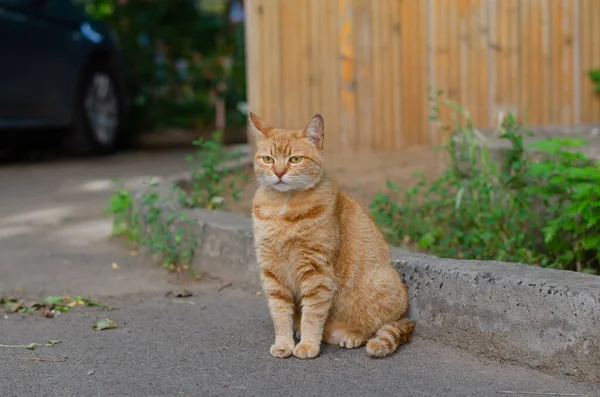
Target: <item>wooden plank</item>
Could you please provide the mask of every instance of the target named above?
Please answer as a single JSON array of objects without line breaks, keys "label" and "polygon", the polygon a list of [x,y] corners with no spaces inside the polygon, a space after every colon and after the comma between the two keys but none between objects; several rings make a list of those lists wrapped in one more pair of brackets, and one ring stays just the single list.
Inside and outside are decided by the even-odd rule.
[{"label": "wooden plank", "polygon": [[382,126],[380,146],[378,149],[385,150],[393,149],[394,135],[394,104],[393,100],[394,96],[393,75],[393,47],[395,43],[392,42],[393,37],[392,14],[393,13],[392,6],[395,0],[383,0],[380,5],[381,9],[380,20],[377,22],[381,25],[379,38],[380,42],[380,70],[382,82],[381,89],[382,98],[380,105],[382,108]]},{"label": "wooden plank", "polygon": [[427,61],[427,44],[428,38],[427,19],[427,2],[423,1],[415,2],[417,6],[417,30],[419,33],[418,48],[418,55],[416,59],[415,67],[418,72],[416,81],[417,85],[416,89],[418,94],[417,110],[418,120],[418,144],[422,146],[431,144],[429,136],[427,108],[428,108],[427,99],[428,92]]},{"label": "wooden plank", "polygon": [[[448,17],[450,5],[447,0],[434,0],[432,11],[433,15],[434,43],[436,50],[433,59],[434,69],[436,74],[435,78],[436,82],[433,95],[437,91],[443,91],[443,97],[448,95],[448,91],[450,87],[451,75],[449,66],[450,62],[451,43],[452,39],[449,34],[450,22]],[[447,106],[442,106],[439,110],[440,121],[446,124],[450,123],[449,110]],[[442,144],[447,137],[447,133],[443,130],[436,128],[436,144]]]},{"label": "wooden plank", "polygon": [[481,110],[476,121],[477,128],[484,128],[489,126],[488,116],[489,114],[489,103],[487,93],[489,67],[487,55],[489,39],[489,5],[487,0],[480,0],[478,5],[479,9],[478,14],[477,39],[475,45],[477,52],[476,60],[477,82],[477,103]]},{"label": "wooden plank", "polygon": [[598,93],[594,92],[592,83],[587,74],[591,69],[596,69],[600,68],[600,51],[598,50],[600,47],[600,5],[598,1],[592,0],[591,3],[591,19],[588,23],[591,31],[593,32],[590,38],[590,45],[588,49],[592,56],[589,64],[585,71],[586,75],[585,76],[586,81],[591,92],[590,99],[590,122],[594,122],[596,123],[600,121],[600,98]]},{"label": "wooden plank", "polygon": [[[592,64],[589,69],[596,69],[600,68],[600,51],[597,50],[600,48],[600,5],[598,1],[593,1],[594,7],[592,14],[593,18],[592,19],[591,24],[594,28],[594,33],[592,36],[592,42],[589,50],[594,56]],[[600,102],[599,98],[598,93],[594,92],[594,96],[592,98],[592,119],[596,123],[600,121]],[[589,79],[588,77],[588,83],[591,84]]]},{"label": "wooden plank", "polygon": [[509,73],[508,77],[512,87],[510,91],[509,106],[510,111],[516,116],[519,115],[520,94],[519,93],[522,88],[522,82],[520,78],[521,56],[520,49],[522,40],[519,19],[519,5],[520,0],[508,0],[511,6],[509,20],[510,25],[509,36],[510,55],[509,60]]},{"label": "wooden plank", "polygon": [[530,0],[521,0],[519,3],[519,25],[521,41],[520,52],[520,108],[520,114],[522,119],[526,122],[530,122],[530,112],[531,100],[529,84],[531,78],[530,61],[531,48],[530,17]]},{"label": "wooden plank", "polygon": [[353,38],[354,36],[354,30],[352,14],[352,5],[350,0],[338,0],[338,12],[339,30],[338,34],[340,57],[340,71],[339,75],[340,81],[339,101],[341,142],[342,150],[346,151],[358,149],[356,143],[357,139],[356,135],[357,131],[356,96],[354,85],[355,69],[355,55]]},{"label": "wooden plank", "polygon": [[382,113],[382,87],[383,83],[381,71],[381,50],[380,33],[381,27],[380,22],[382,13],[380,1],[374,2],[370,1],[371,11],[371,51],[372,83],[373,115],[373,128],[372,149],[376,149],[382,147],[382,134],[383,126]]},{"label": "wooden plank", "polygon": [[582,106],[581,118],[582,122],[586,123],[593,122],[593,103],[596,95],[593,91],[593,87],[587,75],[588,70],[593,67],[593,59],[594,55],[593,44],[593,22],[594,0],[580,0],[580,10],[581,20],[579,25],[579,29],[581,43],[580,48],[580,69],[577,76],[581,79],[581,108]]},{"label": "wooden plank", "polygon": [[459,44],[460,40],[459,33],[458,6],[458,0],[449,0],[449,11],[448,15],[449,23],[449,28],[448,35],[450,39],[450,61],[448,66],[450,73],[450,78],[448,90],[448,98],[456,103],[460,104],[462,99],[460,94],[460,76],[459,67],[460,63],[459,52]]},{"label": "wooden plank", "polygon": [[580,7],[580,0],[573,0],[572,30],[573,34],[573,52],[572,56],[573,68],[573,74],[572,78],[573,84],[573,122],[577,124],[581,123],[581,78],[579,74],[580,66],[580,41],[578,25],[579,25],[581,20]]},{"label": "wooden plank", "polygon": [[540,102],[542,109],[540,122],[545,124],[549,122],[553,116],[551,112],[551,99],[554,94],[554,89],[551,78],[552,60],[551,37],[550,2],[541,3],[541,8],[540,12],[541,16],[541,30],[540,34],[541,38],[541,61],[542,65],[541,69],[542,79],[542,86]]},{"label": "wooden plank", "polygon": [[322,101],[321,100],[321,77],[320,73],[322,65],[321,54],[319,44],[322,42],[321,37],[322,32],[321,5],[319,0],[308,0],[309,4],[310,16],[308,26],[310,26],[310,38],[308,46],[309,51],[308,55],[309,61],[309,81],[308,79],[310,93],[309,102],[309,113],[312,114],[321,112]]},{"label": "wooden plank", "polygon": [[[261,100],[262,106],[261,112],[259,115],[270,123],[273,123],[272,117],[274,105],[274,99],[272,96],[272,78],[270,74],[272,71],[270,65],[261,58],[261,82],[263,95]],[[264,57],[266,53],[270,53],[270,37],[268,29],[269,28],[268,9],[277,3],[271,2],[263,1],[258,10],[259,14],[259,18],[260,40],[262,51],[261,57]]]},{"label": "wooden plank", "polygon": [[507,102],[507,98],[509,87],[507,87],[508,75],[508,32],[509,28],[508,19],[508,10],[507,8],[509,4],[501,0],[494,2],[494,30],[492,36],[492,43],[491,47],[494,67],[494,80],[495,84],[494,91],[494,113],[490,119],[490,123],[495,123],[499,113],[504,112]]},{"label": "wooden plank", "polygon": [[530,73],[530,78],[527,82],[530,98],[530,124],[540,124],[542,119],[542,114],[541,110],[543,106],[540,92],[543,88],[542,67],[540,52],[541,42],[540,32],[541,34],[541,16],[539,10],[540,2],[536,0],[532,0],[529,4],[529,14],[530,44],[528,53],[530,61],[529,67]]},{"label": "wooden plank", "polygon": [[486,14],[488,23],[487,26],[489,41],[486,58],[488,72],[487,85],[487,90],[488,114],[486,122],[488,127],[495,126],[497,113],[499,108],[496,96],[497,88],[498,73],[497,62],[498,64],[497,44],[499,40],[499,34],[497,26],[498,19],[496,15],[496,11],[497,7],[496,0],[487,0],[487,10]]},{"label": "wooden plank", "polygon": [[264,111],[261,116],[270,123],[274,125],[281,125],[282,121],[282,109],[281,105],[277,99],[282,88],[281,64],[282,54],[281,50],[279,16],[279,0],[263,2],[263,13],[262,40],[266,53],[268,53],[268,62],[263,62],[261,66],[263,69],[263,78],[265,94],[265,98],[268,102],[264,104]]},{"label": "wooden plank", "polygon": [[[281,57],[281,69],[282,93],[287,93],[279,98],[279,102],[282,107],[282,122],[280,127],[285,128],[294,128],[295,115],[298,109],[296,103],[297,94],[294,90],[296,77],[295,72],[295,61],[294,57],[289,55],[293,51],[295,39],[294,22],[295,13],[293,4],[287,0],[283,0],[279,2],[279,8],[281,24],[281,30],[280,37],[282,50],[285,49],[279,56]],[[268,58],[265,53],[263,57],[264,62],[268,62]]]},{"label": "wooden plank", "polygon": [[[562,89],[560,96],[563,103],[560,122],[563,124],[569,124],[573,123],[573,78],[574,74],[573,65],[573,4],[573,0],[565,0],[562,4],[562,12],[561,31],[562,35],[561,44],[563,48],[562,65],[562,77],[561,81]],[[598,31],[600,35],[600,28]]]},{"label": "wooden plank", "polygon": [[551,49],[549,70],[551,87],[548,106],[549,110],[549,114],[546,121],[550,123],[559,123],[561,110],[562,100],[559,94],[562,90],[561,83],[561,63],[562,59],[561,28],[560,28],[562,13],[562,0],[549,0],[548,5],[550,16],[550,47]]},{"label": "wooden plank", "polygon": [[340,130],[339,105],[339,56],[340,58],[338,43],[338,17],[337,2],[331,1],[321,2],[321,7],[324,7],[326,29],[322,39],[325,43],[323,56],[324,60],[324,81],[323,88],[325,91],[327,114],[325,118],[325,126],[327,133],[325,149],[333,152],[337,152],[341,151]]},{"label": "wooden plank", "polygon": [[298,42],[298,52],[295,57],[297,62],[298,72],[297,92],[299,105],[296,122],[293,128],[302,128],[309,121],[311,116],[310,103],[310,88],[309,84],[310,74],[310,57],[309,53],[310,49],[310,10],[306,1],[301,5],[293,5],[297,14],[296,19],[297,26],[292,27],[296,32],[296,39]]},{"label": "wooden plank", "polygon": [[497,55],[497,74],[495,91],[496,101],[496,109],[492,119],[490,120],[491,126],[496,126],[500,112],[505,115],[508,112],[516,113],[519,109],[519,105],[518,94],[522,88],[520,84],[517,84],[519,69],[519,38],[518,0],[514,1],[510,0],[505,1],[499,0],[495,3],[497,10],[496,15],[491,17],[495,19],[495,26],[498,31],[497,36],[498,43],[494,51]]},{"label": "wooden plank", "polygon": [[357,145],[360,150],[371,149],[373,141],[373,86],[372,81],[373,77],[371,61],[371,49],[372,45],[371,26],[371,5],[369,0],[354,0],[353,4],[354,8],[353,12],[354,24],[354,38],[356,45],[356,63],[355,76],[357,107]]},{"label": "wooden plank", "polygon": [[415,27],[414,2],[401,1],[400,5],[401,31],[401,57],[402,71],[401,78],[404,83],[402,87],[402,102],[404,105],[401,110],[403,123],[402,128],[403,133],[401,138],[405,145],[410,146],[417,144],[417,140],[414,134],[418,134],[417,127],[417,110],[414,89],[416,76],[413,73],[413,64],[415,56],[415,47],[419,45],[415,34],[416,30]]},{"label": "wooden plank", "polygon": [[434,25],[434,12],[433,8],[434,4],[434,0],[427,0],[424,20],[426,24],[426,50],[425,48],[426,60],[427,94],[424,111],[428,118],[425,120],[427,131],[429,145],[437,145],[436,127],[435,123],[428,119],[431,112],[431,102],[429,98],[435,91],[434,91],[436,84],[436,74],[434,64],[436,48],[436,33]]},{"label": "wooden plank", "polygon": [[402,101],[404,105],[402,109],[403,117],[403,139],[407,146],[422,145],[428,143],[427,116],[427,87],[426,64],[426,36],[425,9],[426,3],[418,2],[402,1],[401,6],[402,74],[403,88]]},{"label": "wooden plank", "polygon": [[478,99],[479,74],[477,70],[485,68],[485,64],[480,64],[478,58],[479,46],[478,48],[479,24],[479,16],[480,0],[469,0],[466,16],[467,18],[467,33],[468,55],[468,83],[470,114],[473,122],[476,127],[481,125],[480,119],[484,108]]},{"label": "wooden plank", "polygon": [[469,0],[458,0],[458,35],[457,39],[459,44],[458,48],[459,70],[459,79],[460,105],[464,108],[466,112],[470,112],[474,108],[471,99],[471,94],[469,84],[469,63],[469,43],[468,28],[469,24],[468,20],[469,4]]},{"label": "wooden plank", "polygon": [[[260,101],[261,97],[261,78],[262,80],[260,57],[259,55],[262,51],[260,39],[260,33],[261,25],[256,22],[260,20],[260,10],[262,6],[262,0],[246,0],[245,6],[246,10],[245,36],[246,44],[246,56],[247,90],[247,99],[250,110],[254,112],[258,113],[262,110]],[[249,144],[253,152],[255,145],[255,136],[249,124],[247,125],[247,135]]]}]

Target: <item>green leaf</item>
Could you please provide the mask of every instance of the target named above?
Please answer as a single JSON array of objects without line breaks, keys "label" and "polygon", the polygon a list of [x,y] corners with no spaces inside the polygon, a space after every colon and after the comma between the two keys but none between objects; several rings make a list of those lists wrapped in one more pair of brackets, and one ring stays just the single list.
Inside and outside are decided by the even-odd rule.
[{"label": "green leaf", "polygon": [[48,296],[41,301],[44,303],[49,303],[57,305],[62,304],[63,300],[63,297],[61,296]]},{"label": "green leaf", "polygon": [[111,319],[109,318],[105,318],[99,320],[94,323],[93,328],[93,329],[97,331],[111,329],[117,328],[117,324]]}]

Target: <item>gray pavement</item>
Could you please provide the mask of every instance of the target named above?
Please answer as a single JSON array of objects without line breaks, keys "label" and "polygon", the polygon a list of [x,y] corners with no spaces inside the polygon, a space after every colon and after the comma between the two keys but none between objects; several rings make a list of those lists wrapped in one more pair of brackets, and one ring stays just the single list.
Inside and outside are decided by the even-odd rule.
[{"label": "gray pavement", "polygon": [[[110,193],[105,181],[118,176],[133,184],[150,175],[164,176],[185,169],[182,152],[125,153],[108,159],[74,160],[0,167],[0,289],[20,288],[27,297],[63,294],[80,294],[90,296],[113,308],[109,312],[91,308],[79,309],[47,320],[38,315],[0,315],[0,344],[25,344],[53,339],[62,340],[61,344],[35,350],[0,348],[0,396],[352,396],[530,396],[537,392],[550,396],[600,396],[600,384],[575,383],[570,377],[552,377],[532,369],[480,358],[418,337],[387,360],[369,359],[363,349],[349,351],[334,347],[325,347],[320,357],[309,362],[296,359],[274,360],[268,353],[273,334],[264,297],[248,286],[235,285],[219,290],[226,281],[206,277],[199,281],[186,281],[186,287],[195,294],[188,298],[165,297],[165,293],[179,288],[182,282],[162,269],[149,258],[134,256],[118,242],[109,240],[110,220],[99,216]],[[117,330],[92,331],[93,321],[108,315],[118,323]],[[25,359],[35,357],[67,360],[63,362],[36,362]],[[111,267],[112,262],[119,263],[119,271]]]}]

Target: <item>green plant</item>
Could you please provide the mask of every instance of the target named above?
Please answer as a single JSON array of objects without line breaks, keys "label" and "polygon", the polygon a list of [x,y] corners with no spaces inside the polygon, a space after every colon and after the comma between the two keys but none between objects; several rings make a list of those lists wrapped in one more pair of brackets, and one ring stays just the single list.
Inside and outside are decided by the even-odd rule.
[{"label": "green plant", "polygon": [[140,246],[145,247],[147,252],[158,257],[162,263],[162,266],[170,270],[189,269],[197,243],[191,231],[194,221],[188,217],[182,212],[168,207],[169,203],[173,202],[173,195],[178,193],[174,187],[169,196],[161,199],[157,189],[158,183],[153,183],[140,195],[140,212],[142,216],[143,226],[139,242]]},{"label": "green plant", "polygon": [[[230,165],[241,155],[236,151],[227,151],[222,144],[222,132],[216,131],[210,139],[199,138],[192,143],[197,149],[195,155],[188,156],[187,160],[192,168],[191,189],[187,205],[194,208],[223,209],[225,205],[225,195],[229,192],[234,200],[239,200],[239,195],[240,190],[236,187],[240,178],[244,178],[238,165]],[[231,178],[226,182],[227,177]]]},{"label": "green plant", "polygon": [[439,106],[450,106],[467,120],[464,126],[453,117],[453,134],[445,146],[449,163],[447,168],[436,180],[428,181],[420,174],[415,185],[403,191],[388,180],[388,193],[379,192],[370,206],[371,213],[391,242],[404,244],[444,257],[521,262],[536,265],[595,272],[600,258],[600,189],[600,170],[581,154],[572,150],[580,143],[565,139],[544,140],[531,146],[541,154],[542,159],[534,161],[525,152],[524,136],[531,134],[509,112],[498,127],[499,137],[511,144],[501,162],[492,161],[488,150],[482,141],[487,138],[473,128],[464,111],[457,105],[445,100],[440,100],[438,94],[432,119],[438,121]]},{"label": "green plant", "polygon": [[231,0],[224,1],[226,7],[205,8],[205,1],[173,0],[166,1],[102,0],[77,0],[92,17],[106,22],[116,34],[128,67],[132,108],[130,125],[141,131],[173,127],[194,128],[214,125],[216,98],[225,99],[227,121],[242,126],[246,119],[236,109],[238,102],[245,100],[245,58],[240,34],[241,24],[232,24],[227,21],[227,11],[231,5]]},{"label": "green plant", "polygon": [[552,260],[550,266],[594,273],[600,261],[600,167],[597,162],[592,162],[581,153],[573,150],[586,144],[583,140],[564,138],[553,138],[535,143],[531,147],[547,155],[544,159],[529,166],[529,173],[534,181],[527,190],[541,199],[544,205],[544,217],[546,221],[542,230],[544,234],[545,249]]},{"label": "green plant", "polygon": [[113,229],[112,234],[116,236],[123,235],[150,254],[158,258],[164,267],[170,270],[189,270],[197,244],[197,239],[193,232],[195,221],[173,203],[194,208],[221,209],[225,207],[224,198],[228,192],[237,201],[239,190],[235,186],[240,177],[240,167],[234,164],[240,154],[236,151],[228,151],[222,144],[222,134],[216,131],[210,139],[200,139],[192,142],[197,149],[196,154],[186,157],[192,169],[191,188],[190,192],[184,192],[176,184],[167,192],[161,193],[158,182],[149,181],[143,191],[136,197],[120,183],[117,184],[105,213],[113,216]]},{"label": "green plant", "polygon": [[113,194],[109,199],[109,206],[103,213],[113,216],[112,235],[117,236],[124,235],[131,241],[138,242],[140,230],[139,216],[133,204],[132,196],[130,191],[124,188],[123,184],[117,184],[117,185]]},{"label": "green plant", "polygon": [[598,69],[594,69],[589,71],[588,74],[594,85],[596,93],[600,93],[600,68]]}]

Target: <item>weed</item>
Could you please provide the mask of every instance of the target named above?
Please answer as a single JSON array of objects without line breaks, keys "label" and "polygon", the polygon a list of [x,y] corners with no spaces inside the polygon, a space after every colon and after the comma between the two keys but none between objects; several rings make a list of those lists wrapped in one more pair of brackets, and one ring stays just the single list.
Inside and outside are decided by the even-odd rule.
[{"label": "weed", "polygon": [[[388,181],[388,193],[379,192],[370,206],[370,212],[392,243],[405,244],[443,257],[511,261],[595,273],[600,257],[600,170],[581,154],[573,151],[579,142],[563,139],[542,140],[531,147],[541,153],[542,160],[534,161],[525,156],[524,135],[530,134],[510,113],[505,116],[498,128],[500,138],[509,142],[510,148],[500,164],[491,160],[489,152],[481,142],[484,137],[474,129],[462,108],[448,101],[436,99],[437,103],[450,106],[464,116],[467,121],[464,127],[454,119],[453,135],[445,145],[450,165],[440,177],[430,182],[420,174],[414,186],[404,190]],[[436,103],[432,119],[438,121],[439,107]]]},{"label": "weed", "polygon": [[[245,178],[245,175],[241,175],[241,170],[239,166],[228,167],[224,165],[239,158],[239,152],[235,151],[227,152],[221,143],[222,139],[222,133],[219,130],[212,135],[211,139],[200,139],[193,141],[193,145],[197,148],[195,155],[190,155],[186,158],[192,169],[190,198],[187,205],[194,208],[217,209],[223,209],[225,201],[224,197],[228,189],[235,200],[239,200],[238,195],[240,191],[236,186],[240,178]],[[229,183],[225,183],[226,176],[233,175]]]},{"label": "weed", "polygon": [[585,144],[583,140],[564,138],[554,138],[535,143],[532,147],[548,155],[544,160],[531,164],[529,173],[534,180],[528,191],[541,199],[543,203],[545,223],[542,229],[545,248],[551,260],[549,266],[594,273],[600,261],[600,166],[586,158],[582,153],[573,150]]},{"label": "weed", "polygon": [[[105,213],[113,216],[113,235],[125,235],[128,239],[144,249],[149,254],[158,258],[163,266],[172,271],[189,270],[197,244],[197,239],[193,232],[195,221],[188,216],[185,211],[177,209],[176,204],[193,208],[224,209],[224,196],[228,192],[237,200],[239,191],[236,186],[240,173],[240,167],[225,167],[224,163],[231,162],[239,157],[239,153],[226,151],[221,142],[222,134],[216,131],[210,139],[198,139],[192,143],[197,149],[194,155],[186,156],[192,170],[191,187],[188,193],[182,191],[178,186],[174,186],[167,194],[161,194],[158,183],[150,181],[138,197],[134,198],[132,192],[124,188],[122,184],[117,184],[115,191],[109,201],[109,206]],[[226,176],[234,175],[230,182],[226,184]]]},{"label": "weed", "polygon": [[139,238],[140,229],[139,216],[133,204],[132,193],[121,184],[117,183],[116,189],[113,194],[109,199],[109,205],[105,212],[105,214],[113,215],[112,235],[115,236],[125,235],[130,240],[136,242]]},{"label": "weed", "polygon": [[183,212],[174,210],[168,204],[173,202],[173,194],[179,194],[175,187],[169,196],[161,199],[157,190],[158,184],[154,182],[140,197],[140,209],[144,226],[139,242],[140,246],[145,247],[147,252],[158,257],[164,267],[170,270],[188,269],[192,259],[197,243],[191,231],[194,220],[187,217]]}]

